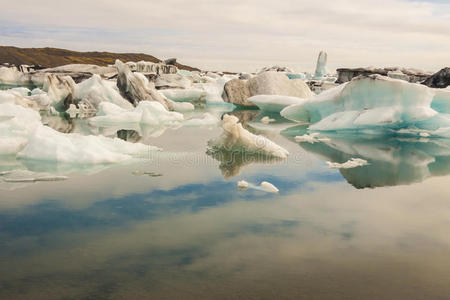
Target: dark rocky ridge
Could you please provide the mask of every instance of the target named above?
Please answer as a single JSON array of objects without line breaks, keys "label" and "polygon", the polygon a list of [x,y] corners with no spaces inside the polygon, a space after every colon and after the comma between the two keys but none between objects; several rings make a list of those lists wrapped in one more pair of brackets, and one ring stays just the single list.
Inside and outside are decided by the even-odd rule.
[{"label": "dark rocky ridge", "polygon": [[381,68],[375,68],[371,67],[369,68],[340,68],[336,70],[338,74],[338,78],[336,83],[341,84],[352,80],[352,79],[361,75],[366,75],[378,74],[384,76],[388,76],[388,72],[397,72],[399,71],[404,74],[407,78],[409,82],[421,82],[425,80],[432,74],[430,73],[419,70],[402,68],[391,67]]},{"label": "dark rocky ridge", "polygon": [[[142,60],[152,62],[161,62],[161,60],[153,56],[141,53],[122,53],[100,52],[80,52],[63,49],[53,48],[21,48],[9,46],[0,46],[0,64],[9,63],[17,66],[24,65],[34,65],[49,68],[70,64],[92,64],[102,66],[113,65],[116,59],[119,59],[123,61],[132,61],[136,62]],[[191,71],[200,71],[199,69],[178,63],[179,62],[174,62],[179,69]]]},{"label": "dark rocky ridge", "polygon": [[445,88],[450,85],[450,67],[446,67],[438,72],[429,77],[429,78],[422,83],[423,84],[429,87],[436,88]]}]

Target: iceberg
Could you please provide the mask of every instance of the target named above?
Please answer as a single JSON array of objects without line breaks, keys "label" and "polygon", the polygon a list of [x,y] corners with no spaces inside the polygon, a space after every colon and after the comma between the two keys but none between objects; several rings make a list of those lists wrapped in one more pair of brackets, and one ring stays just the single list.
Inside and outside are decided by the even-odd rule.
[{"label": "iceberg", "polygon": [[62,76],[51,74],[47,74],[44,82],[43,89],[47,94],[50,100],[51,105],[55,106],[59,108],[63,108],[67,109],[71,103],[73,105],[73,96],[76,84],[73,79],[69,76]]},{"label": "iceberg", "polygon": [[258,106],[260,109],[268,112],[279,113],[286,107],[291,105],[304,103],[306,100],[301,98],[289,96],[275,95],[258,95],[247,98],[247,101],[251,102]]},{"label": "iceberg", "polygon": [[247,181],[243,180],[239,181],[238,180],[237,186],[239,190],[244,190],[248,189],[249,185],[249,183]]},{"label": "iceberg", "polygon": [[244,180],[242,180],[237,183],[238,190],[242,190],[240,191],[246,190],[250,188],[256,190],[262,191],[270,193],[278,193],[279,191],[279,189],[273,185],[273,184],[266,181],[261,182],[261,184],[259,186],[254,184],[251,184]]},{"label": "iceberg", "polygon": [[263,181],[260,185],[261,189],[267,192],[274,193],[278,193],[279,191],[279,189],[273,185],[273,184],[269,182]]},{"label": "iceberg", "polygon": [[260,135],[255,135],[243,128],[237,117],[231,115],[225,114],[222,122],[223,134],[218,140],[209,142],[209,146],[216,150],[224,149],[231,151],[244,151],[252,153],[258,153],[283,159],[288,157],[289,152],[285,149],[266,138]]},{"label": "iceberg", "polygon": [[319,54],[317,61],[315,72],[315,78],[319,78],[323,77],[328,73],[327,70],[326,66],[327,62],[327,53],[323,51],[322,50]]},{"label": "iceberg", "polygon": [[169,99],[178,102],[205,102],[206,93],[203,90],[195,88],[191,88],[189,89],[166,89],[160,90],[161,95],[162,94]]},{"label": "iceberg", "polygon": [[123,97],[130,101],[136,107],[140,101],[153,101],[161,103],[167,110],[171,108],[170,104],[165,97],[150,85],[146,77],[142,74],[137,72],[133,73],[127,65],[118,60],[117,59],[115,64],[118,70],[117,85],[118,88]]},{"label": "iceberg", "polygon": [[21,72],[15,67],[0,67],[0,84],[13,85],[26,85],[30,84],[30,76]]},{"label": "iceberg", "polygon": [[42,126],[40,114],[34,110],[26,108],[22,106],[11,103],[0,104],[0,155],[14,155],[23,149],[36,128]]},{"label": "iceberg", "polygon": [[115,85],[114,81],[103,80],[99,75],[95,74],[90,78],[76,85],[74,89],[74,99],[87,103],[87,105],[96,109],[97,109],[101,102],[106,101],[114,104],[124,109],[132,109],[133,105],[128,101],[121,96]]},{"label": "iceberg", "polygon": [[30,138],[24,149],[17,154],[17,158],[47,161],[52,161],[65,162],[75,164],[89,164],[114,163],[141,156],[148,155],[149,151],[155,151],[160,149],[156,147],[137,143],[134,144],[124,141],[118,138],[113,139],[101,136],[84,136],[76,133],[66,134],[58,132],[46,126],[39,126]]},{"label": "iceberg", "polygon": [[110,102],[101,102],[99,105],[99,110],[96,116],[89,119],[88,122],[95,125],[110,125],[121,124],[138,123],[157,126],[162,125],[172,125],[183,121],[184,117],[181,113],[168,111],[161,103],[153,101],[140,101],[137,107],[131,110],[126,110]]},{"label": "iceberg", "polygon": [[308,130],[319,131],[357,131],[374,134],[399,133],[403,130],[411,128],[420,129],[428,129],[435,126],[434,133],[439,134],[436,130],[442,127],[449,127],[448,108],[447,101],[450,97],[446,90],[438,93],[434,90],[423,85],[411,83],[378,75],[370,75],[357,77],[351,81],[317,95],[300,104],[292,105],[282,110],[280,114],[284,117],[294,121],[311,123]]},{"label": "iceberg", "polygon": [[271,118],[267,116],[263,116],[265,117],[262,117],[260,121],[262,122],[260,123],[266,124],[266,125],[272,122],[275,122],[276,120]]}]

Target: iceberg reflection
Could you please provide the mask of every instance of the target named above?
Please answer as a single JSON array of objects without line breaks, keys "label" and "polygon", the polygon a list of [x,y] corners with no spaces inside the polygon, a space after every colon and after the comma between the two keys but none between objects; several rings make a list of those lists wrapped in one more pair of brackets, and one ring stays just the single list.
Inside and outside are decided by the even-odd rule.
[{"label": "iceberg reflection", "polygon": [[[369,165],[350,169],[339,169],[346,181],[357,188],[371,188],[402,185],[421,182],[430,177],[450,174],[450,140],[444,139],[380,137],[362,136],[343,136],[331,135],[320,135],[326,138],[324,142],[309,143],[303,142],[299,144],[303,149],[319,155],[328,161],[339,163],[343,163],[353,158],[360,158],[368,161]],[[287,132],[292,137],[295,131],[291,130]]]}]

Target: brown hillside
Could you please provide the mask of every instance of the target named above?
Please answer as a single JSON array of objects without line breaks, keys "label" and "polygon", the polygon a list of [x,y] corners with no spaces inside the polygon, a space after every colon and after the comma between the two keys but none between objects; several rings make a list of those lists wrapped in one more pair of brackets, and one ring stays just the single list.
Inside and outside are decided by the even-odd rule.
[{"label": "brown hillside", "polygon": [[[39,65],[50,68],[68,64],[93,64],[101,66],[105,66],[109,64],[114,64],[115,60],[119,59],[125,62],[128,61],[135,61],[135,62],[143,60],[153,62],[158,62],[162,61],[153,56],[141,53],[121,53],[99,52],[80,52],[55,48],[22,48],[7,46],[0,46],[0,63],[8,63],[16,65],[26,64],[29,65]],[[191,71],[199,69],[177,63],[177,68]]]}]

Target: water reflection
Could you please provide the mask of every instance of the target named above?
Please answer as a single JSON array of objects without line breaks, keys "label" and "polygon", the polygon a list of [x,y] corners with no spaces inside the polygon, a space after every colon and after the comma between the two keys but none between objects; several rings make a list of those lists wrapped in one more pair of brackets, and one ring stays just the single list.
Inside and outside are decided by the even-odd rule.
[{"label": "water reflection", "polygon": [[256,163],[259,164],[273,164],[284,160],[276,157],[267,156],[262,154],[256,153],[250,153],[243,150],[239,150],[215,149],[210,149],[205,153],[220,162],[219,167],[225,179],[231,178],[240,174],[245,166]]},{"label": "water reflection", "polygon": [[[430,177],[450,174],[450,140],[446,139],[408,138],[357,136],[345,136],[322,134],[321,137],[329,138],[329,141],[312,143],[304,142],[299,144],[302,148],[310,152],[318,154],[326,160],[339,163],[345,162],[352,158],[362,158],[370,163],[366,166],[348,169],[340,169],[340,172],[349,183],[357,188],[371,188],[387,186],[393,186],[421,182]],[[298,126],[283,133],[292,136],[305,134],[304,128]]]}]

